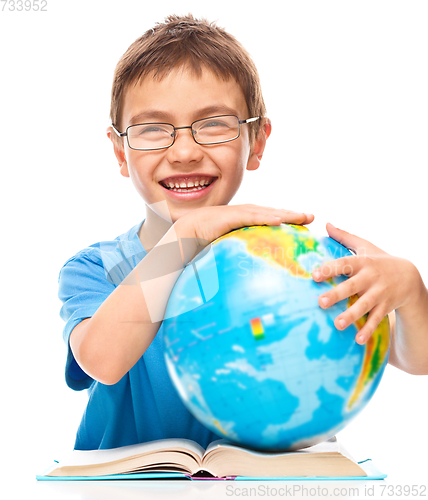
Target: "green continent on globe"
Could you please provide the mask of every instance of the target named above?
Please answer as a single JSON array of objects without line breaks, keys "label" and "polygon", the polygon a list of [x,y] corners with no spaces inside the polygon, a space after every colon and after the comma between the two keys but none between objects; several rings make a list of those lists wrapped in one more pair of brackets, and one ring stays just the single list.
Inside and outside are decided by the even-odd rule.
[{"label": "green continent on globe", "polygon": [[352,297],[324,310],[318,306],[318,296],[347,279],[344,275],[318,284],[311,277],[313,270],[326,262],[352,254],[348,250],[330,238],[318,238],[303,226],[282,225],[278,226],[254,226],[233,231],[218,239],[187,266],[178,280],[171,294],[163,323],[163,335],[166,362],[170,376],[184,404],[204,425],[220,436],[252,448],[266,450],[296,449],[322,441],[334,435],[364,408],[378,386],[388,358],[389,348],[389,323],[386,317],[365,346],[355,343],[355,335],[367,319],[362,318],[341,332],[334,327],[334,319],[358,298]]},{"label": "green continent on globe", "polygon": [[[322,256],[318,251],[319,244],[313,237],[308,234],[308,230],[303,226],[289,225],[295,229],[294,233],[283,231],[281,226],[275,226],[269,227],[269,232],[263,231],[257,229],[265,226],[252,226],[237,230],[233,233],[233,237],[240,239],[245,243],[247,249],[251,254],[264,259],[274,265],[279,265],[288,271],[291,275],[303,278],[310,278],[312,274],[300,266],[299,261],[300,256],[311,252],[316,253]],[[225,235],[215,242],[216,245]],[[251,229],[255,229],[252,231],[247,231]]]}]

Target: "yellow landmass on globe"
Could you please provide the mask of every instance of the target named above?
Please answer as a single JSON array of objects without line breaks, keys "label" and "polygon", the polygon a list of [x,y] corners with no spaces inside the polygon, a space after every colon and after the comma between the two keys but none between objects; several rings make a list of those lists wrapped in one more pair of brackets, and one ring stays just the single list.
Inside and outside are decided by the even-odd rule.
[{"label": "yellow landmass on globe", "polygon": [[[389,350],[390,340],[390,330],[388,317],[386,315],[365,345],[365,353],[362,367],[354,392],[352,393],[347,406],[348,410],[351,410],[353,406],[359,399],[362,395],[367,384],[371,382],[378,372],[385,360]],[[358,331],[363,327],[367,320],[368,315],[366,315],[355,322]],[[355,295],[348,299],[348,308],[352,306],[359,298]]]},{"label": "yellow landmass on globe", "polygon": [[[301,278],[310,278],[311,274],[301,267],[297,260],[300,255],[312,252],[317,252],[318,242],[313,238],[308,236],[308,232],[307,228],[302,226],[291,225],[300,235],[295,233],[282,231],[280,227],[272,226],[251,226],[247,228],[243,228],[223,236],[216,241],[229,237],[237,238],[243,241],[246,245],[248,252],[257,257],[265,259],[272,265],[277,265],[285,269],[292,275]],[[246,232],[248,229],[252,229],[252,231]]]},{"label": "yellow landmass on globe", "polygon": [[[247,251],[253,255],[265,259],[272,265],[277,265],[287,270],[291,275],[301,278],[311,278],[311,274],[301,267],[298,261],[300,255],[318,251],[318,242],[307,234],[308,229],[303,226],[290,225],[297,231],[287,232],[276,226],[252,226],[236,230],[221,237],[215,242],[230,237],[238,238],[246,244]],[[389,320],[386,316],[366,343],[363,364],[355,388],[348,401],[347,407],[350,411],[364,393],[365,388],[372,382],[385,360],[389,352],[390,336]],[[354,323],[358,331],[363,327],[367,320],[368,314]],[[356,295],[348,298],[348,308],[352,306],[358,299]],[[217,420],[214,424],[222,431]],[[335,286],[332,280],[327,281]]]},{"label": "yellow landmass on globe", "polygon": [[215,419],[213,422],[216,427],[222,434],[227,435],[227,433],[222,427],[219,421]]}]

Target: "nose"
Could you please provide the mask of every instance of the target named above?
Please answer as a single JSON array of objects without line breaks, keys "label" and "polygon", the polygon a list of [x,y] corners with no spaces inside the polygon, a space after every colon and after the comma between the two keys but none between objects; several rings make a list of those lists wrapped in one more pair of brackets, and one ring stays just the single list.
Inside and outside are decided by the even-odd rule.
[{"label": "nose", "polygon": [[173,145],[168,148],[168,160],[172,163],[183,164],[198,163],[203,157],[203,150],[201,146],[194,141],[190,127],[182,127],[175,130],[175,140]]}]

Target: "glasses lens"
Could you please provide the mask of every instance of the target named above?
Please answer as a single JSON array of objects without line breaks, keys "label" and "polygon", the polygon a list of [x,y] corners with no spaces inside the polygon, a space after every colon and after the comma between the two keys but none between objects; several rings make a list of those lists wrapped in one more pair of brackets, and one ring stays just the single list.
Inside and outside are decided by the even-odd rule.
[{"label": "glasses lens", "polygon": [[239,121],[237,117],[232,115],[222,115],[199,120],[193,123],[192,130],[195,140],[200,144],[212,144],[229,141],[235,139],[239,136]]},{"label": "glasses lens", "polygon": [[158,149],[170,146],[173,142],[174,129],[172,125],[160,123],[149,123],[147,124],[142,124],[130,126],[128,129],[128,142],[131,149]]}]

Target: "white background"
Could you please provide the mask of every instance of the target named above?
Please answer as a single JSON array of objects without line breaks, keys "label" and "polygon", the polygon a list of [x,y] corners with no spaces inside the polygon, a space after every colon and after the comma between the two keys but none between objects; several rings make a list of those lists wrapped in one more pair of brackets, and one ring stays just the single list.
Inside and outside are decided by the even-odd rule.
[{"label": "white background", "polygon": [[[250,52],[258,68],[273,129],[260,170],[247,173],[240,191],[232,203],[257,203],[315,213],[314,228],[323,233],[326,221],[367,239],[388,252],[414,261],[427,284],[428,274],[426,225],[428,101],[428,4],[424,1],[222,1],[61,1],[47,0],[47,12],[10,11],[11,4],[0,3],[0,103],[2,250],[1,382],[2,386],[1,449],[13,471],[21,461],[19,484],[31,484],[35,475],[73,446],[75,433],[86,402],[86,394],[70,391],[64,383],[65,350],[57,294],[58,273],[65,260],[88,244],[116,237],[144,218],[144,205],[128,179],[121,178],[106,131],[109,121],[110,92],[114,68],[121,55],[133,41],[167,15],[192,13],[215,21],[237,37]],[[404,472],[416,485],[424,482],[422,471],[426,471],[428,377],[410,376],[388,365],[378,392],[368,406],[339,436],[357,459],[371,458],[398,483]]]}]

